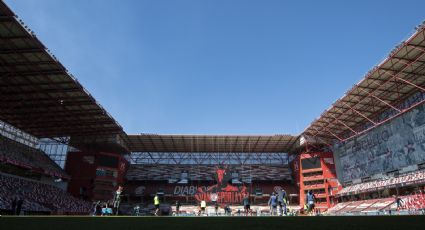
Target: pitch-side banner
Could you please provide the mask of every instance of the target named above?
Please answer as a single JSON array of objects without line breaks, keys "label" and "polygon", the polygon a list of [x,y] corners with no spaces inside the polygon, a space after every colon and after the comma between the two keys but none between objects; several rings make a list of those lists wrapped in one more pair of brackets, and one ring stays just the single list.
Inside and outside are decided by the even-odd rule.
[{"label": "pitch-side banner", "polygon": [[411,165],[419,164],[425,162],[425,104],[422,104],[403,115],[394,119],[389,122],[374,129],[364,134],[350,140],[343,144],[336,145],[332,148],[334,155],[338,177],[341,182],[346,182],[361,178],[372,176],[379,173],[383,173],[393,171]]}]

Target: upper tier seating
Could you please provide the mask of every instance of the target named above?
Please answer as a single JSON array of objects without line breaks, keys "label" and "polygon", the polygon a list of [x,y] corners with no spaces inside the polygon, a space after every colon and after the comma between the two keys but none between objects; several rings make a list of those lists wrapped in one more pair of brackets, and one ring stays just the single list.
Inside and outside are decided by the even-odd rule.
[{"label": "upper tier seating", "polygon": [[7,138],[0,135],[0,161],[3,162],[21,167],[30,169],[50,176],[54,176],[64,178],[70,177],[53,161],[42,151],[38,149],[33,148]]}]

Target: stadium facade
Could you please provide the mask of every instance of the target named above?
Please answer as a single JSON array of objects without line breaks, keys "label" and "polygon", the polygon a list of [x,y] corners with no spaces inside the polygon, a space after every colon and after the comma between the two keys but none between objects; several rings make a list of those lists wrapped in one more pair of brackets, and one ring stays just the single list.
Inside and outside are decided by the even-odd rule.
[{"label": "stadium facade", "polygon": [[[153,210],[152,200],[155,195],[160,195],[163,212],[172,213],[172,206],[178,199],[189,212],[202,200],[218,202],[222,206],[231,205],[238,209],[244,196],[248,195],[258,214],[269,212],[267,202],[271,194],[283,188],[287,191],[291,208],[298,209],[304,206],[306,191],[313,191],[316,196],[316,208],[334,215],[349,213],[370,213],[403,208],[417,210],[425,208],[424,188],[425,176],[425,25],[418,26],[410,37],[395,47],[383,61],[371,69],[360,82],[356,84],[299,135],[169,135],[148,134],[129,135],[50,52],[4,2],[0,1],[0,181],[0,211],[9,212],[9,204],[18,196],[26,196],[25,213],[82,214],[90,212],[92,201],[109,201],[120,184],[124,187],[122,213],[131,213],[136,205]],[[403,198],[406,203],[403,207],[398,207],[393,196]],[[43,194],[51,194],[54,199],[46,200]]]}]

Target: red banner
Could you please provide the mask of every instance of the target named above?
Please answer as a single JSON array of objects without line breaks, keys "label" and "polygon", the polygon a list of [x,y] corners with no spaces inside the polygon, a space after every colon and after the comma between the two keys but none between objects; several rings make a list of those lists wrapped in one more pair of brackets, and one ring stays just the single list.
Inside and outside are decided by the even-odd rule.
[{"label": "red banner", "polygon": [[207,202],[216,202],[220,204],[235,203],[241,203],[244,197],[250,194],[249,193],[245,185],[239,186],[235,186],[228,183],[232,179],[230,173],[227,173],[227,167],[223,169],[217,168],[216,170],[217,184],[212,186],[206,187],[199,187],[194,197],[199,201],[205,200]]}]

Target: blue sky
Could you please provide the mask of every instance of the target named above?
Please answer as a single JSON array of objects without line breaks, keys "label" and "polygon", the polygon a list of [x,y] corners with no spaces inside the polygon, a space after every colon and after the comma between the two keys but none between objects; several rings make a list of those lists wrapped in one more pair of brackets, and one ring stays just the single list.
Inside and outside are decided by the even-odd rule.
[{"label": "blue sky", "polygon": [[424,20],[425,1],[346,1],[196,0],[5,0],[14,12],[36,33],[39,38],[98,101],[124,128],[127,133],[190,134],[298,134],[354,84],[363,78],[364,74],[383,59],[396,44],[407,38],[415,26]]}]

